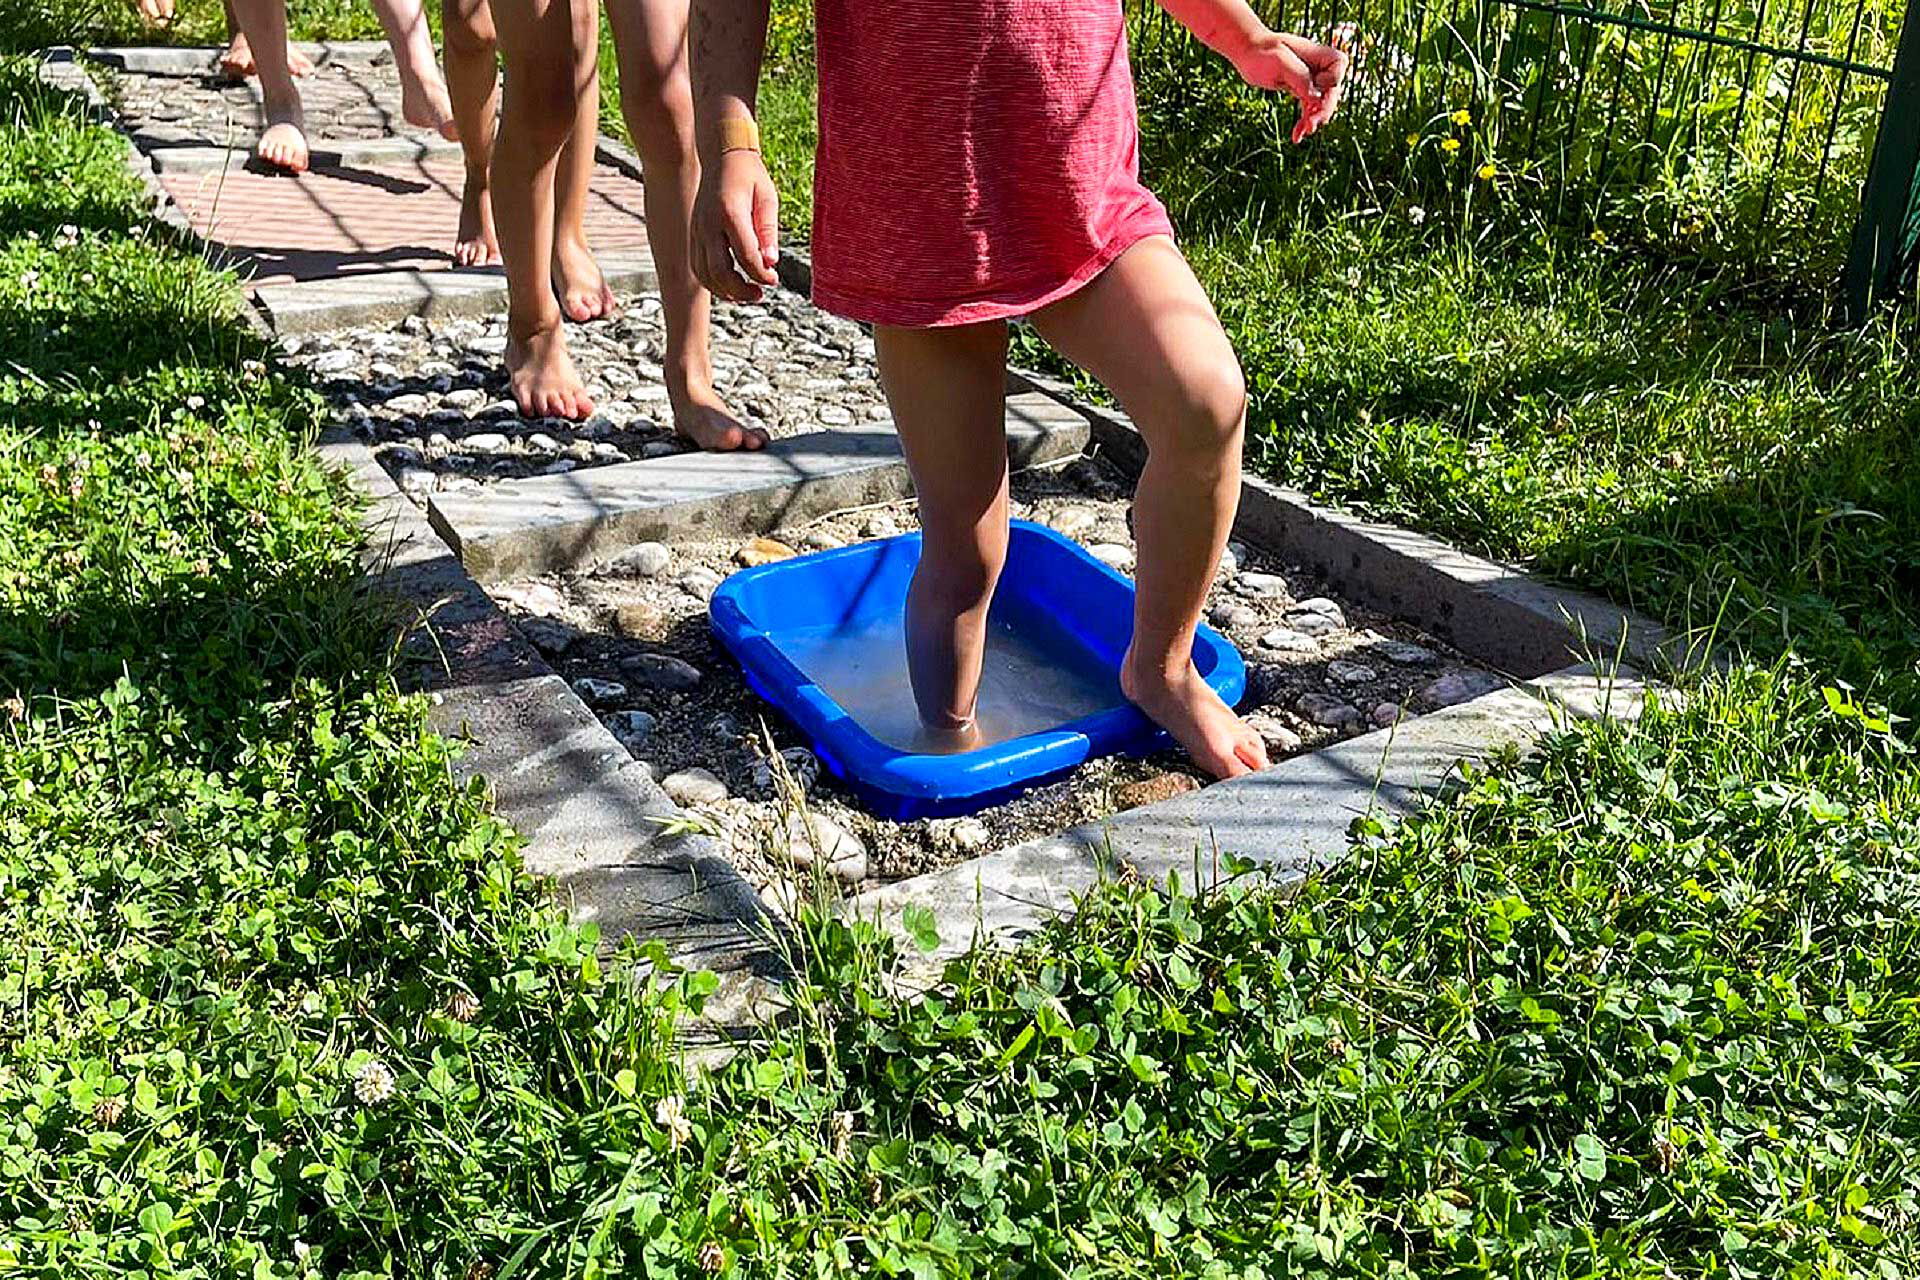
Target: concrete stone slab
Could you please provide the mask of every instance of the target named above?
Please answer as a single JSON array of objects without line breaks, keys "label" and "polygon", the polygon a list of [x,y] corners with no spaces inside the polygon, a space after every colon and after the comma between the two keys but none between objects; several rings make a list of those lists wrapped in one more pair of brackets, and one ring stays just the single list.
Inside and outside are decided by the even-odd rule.
[{"label": "concrete stone slab", "polygon": [[363,562],[371,586],[398,606],[411,686],[431,692],[430,727],[469,746],[455,767],[462,777],[483,776],[492,788],[495,811],[525,837],[524,862],[534,873],[550,877],[577,918],[597,920],[608,940],[630,933],[663,940],[680,963],[765,974],[779,967],[768,947],[756,896],[707,836],[675,834],[678,809],[480,590],[362,443],[338,431],[317,446],[324,461],[344,470],[369,501]]},{"label": "concrete stone slab", "polygon": [[[506,307],[506,284],[500,267],[416,271],[392,271],[261,286],[254,290],[254,298],[278,334],[301,334],[356,326],[395,323],[409,316],[440,318],[486,314]],[[656,287],[651,260],[606,256],[599,261],[609,284],[618,291],[643,292]]]},{"label": "concrete stone slab", "polygon": [[[319,169],[376,166],[416,163],[435,157],[459,155],[461,145],[438,138],[391,137],[361,140],[346,139],[316,143],[311,146],[312,166]],[[159,173],[214,173],[244,169],[253,154],[250,144],[224,147],[206,145],[195,135],[175,130],[181,137],[170,139],[154,130],[143,130],[132,136]]]},{"label": "concrete stone slab", "polygon": [[[223,48],[210,46],[180,47],[155,46],[151,47],[115,47],[90,49],[85,53],[88,58],[118,70],[147,75],[208,75],[216,72]],[[336,41],[332,42],[297,42],[295,46],[317,65],[343,61],[370,62],[390,55],[389,46],[383,41]]]},{"label": "concrete stone slab", "polygon": [[[1235,535],[1325,576],[1337,594],[1413,622],[1446,639],[1477,660],[1526,679],[1590,658],[1624,660],[1643,667],[1693,666],[1704,658],[1685,641],[1651,620],[1592,595],[1540,582],[1518,568],[1457,550],[1436,539],[1325,507],[1299,493],[1250,477],[1244,480]],[[1124,413],[1080,402],[1068,385],[1038,373],[1010,370],[1009,388],[1052,395],[1087,418],[1095,444],[1109,457],[1137,474],[1146,459],[1146,445]]]},{"label": "concrete stone slab", "polygon": [[940,872],[905,880],[859,896],[848,910],[907,939],[901,916],[909,906],[929,909],[939,925],[940,946],[923,955],[908,944],[907,988],[933,981],[941,965],[978,945],[1010,946],[1074,904],[1105,877],[1125,874],[1163,885],[1172,877],[1189,890],[1215,887],[1236,858],[1265,869],[1284,882],[1295,881],[1345,855],[1355,820],[1370,816],[1393,820],[1406,816],[1443,789],[1463,760],[1483,759],[1508,748],[1524,749],[1570,716],[1636,716],[1645,691],[1636,672],[1576,667],[1280,763],[1269,769],[1002,850]]},{"label": "concrete stone slab", "polygon": [[[639,542],[682,536],[750,534],[768,531],[783,522],[907,496],[911,487],[893,428],[883,425],[812,433],[775,441],[762,451],[727,454],[693,453],[493,484],[480,489],[432,495],[429,512],[435,527],[456,548],[467,570],[483,581],[497,581],[597,562]],[[1015,469],[1077,456],[1087,439],[1085,422],[1045,396],[1022,396],[1009,400],[1007,421],[1009,447]]]}]

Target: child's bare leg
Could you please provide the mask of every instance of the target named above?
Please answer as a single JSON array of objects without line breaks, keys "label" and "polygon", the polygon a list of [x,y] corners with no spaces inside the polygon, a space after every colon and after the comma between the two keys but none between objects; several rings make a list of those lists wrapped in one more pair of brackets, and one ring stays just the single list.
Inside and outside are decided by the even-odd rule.
[{"label": "child's bare leg", "polygon": [[[232,0],[223,0],[226,27],[230,34],[229,45],[219,63],[221,71],[236,79],[244,79],[257,73],[256,63],[246,36],[239,25],[232,6]],[[291,74],[296,77],[311,75],[315,67],[306,55],[290,45],[288,49],[288,65]]]},{"label": "child's bare leg", "polygon": [[962,744],[975,735],[974,718],[985,649],[988,611],[1008,548],[1008,493],[1004,397],[1006,329],[1000,322],[943,329],[875,329],[878,366],[915,485],[923,533],[922,554],[906,599],[906,626],[909,670],[919,714],[929,727],[959,735]]},{"label": "child's bare leg", "polygon": [[1136,494],[1137,583],[1135,633],[1121,675],[1127,696],[1175,736],[1201,767],[1225,778],[1267,765],[1263,744],[1198,676],[1191,659],[1194,632],[1237,508],[1246,397],[1238,362],[1205,294],[1175,244],[1160,236],[1134,246],[1085,289],[1035,315],[1035,326],[1057,349],[1105,383],[1132,416],[1150,448]]},{"label": "child's bare leg", "polygon": [[666,331],[665,373],[677,431],[704,449],[763,448],[767,433],[743,425],[714,390],[709,350],[711,298],[695,279],[690,264],[688,230],[700,172],[694,145],[687,35],[689,8],[687,0],[606,0],[619,63],[622,111],[642,161],[649,243],[660,285]]},{"label": "child's bare leg", "polygon": [[304,117],[301,101],[288,65],[287,20],[284,0],[232,0],[233,13],[252,49],[259,73],[266,126],[256,146],[256,155],[268,165],[297,174],[307,169],[311,160],[304,132]]},{"label": "child's bare leg", "polygon": [[527,415],[585,418],[594,407],[565,350],[562,315],[553,288],[556,169],[578,113],[578,94],[595,92],[593,80],[578,73],[575,49],[593,50],[597,25],[596,0],[495,0],[492,11],[507,55],[503,107],[492,166],[492,204],[509,290],[507,363],[514,399]]},{"label": "child's bare leg", "polygon": [[421,0],[372,0],[394,55],[401,84],[403,118],[415,127],[432,129],[451,141],[458,137],[447,85],[443,80]]},{"label": "child's bare leg", "polygon": [[454,258],[458,266],[496,265],[501,259],[493,222],[489,186],[489,171],[499,106],[497,40],[488,0],[442,0],[444,51],[447,86],[466,165]]},{"label": "child's bare leg", "polygon": [[565,315],[580,323],[612,315],[617,305],[588,245],[584,226],[597,147],[599,90],[597,8],[587,44],[576,49],[575,80],[579,87],[573,126],[558,163],[554,194],[557,203],[552,262],[553,277]]}]

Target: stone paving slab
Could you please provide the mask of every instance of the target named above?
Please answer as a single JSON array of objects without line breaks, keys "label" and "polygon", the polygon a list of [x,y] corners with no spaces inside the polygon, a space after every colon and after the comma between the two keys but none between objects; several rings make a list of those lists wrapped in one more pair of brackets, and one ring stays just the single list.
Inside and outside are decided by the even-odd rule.
[{"label": "stone paving slab", "polygon": [[[431,134],[361,140],[350,139],[312,144],[311,151],[313,165],[321,170],[414,165],[429,159],[460,156],[460,145]],[[190,138],[174,143],[149,145],[145,152],[154,169],[163,175],[247,172],[252,154],[250,136],[234,146],[212,146]]]},{"label": "stone paving slab", "polygon": [[[812,433],[776,440],[763,450],[730,454],[694,453],[498,483],[487,488],[435,493],[428,508],[434,525],[456,550],[467,569],[482,581],[498,581],[595,563],[642,541],[764,532],[778,525],[869,503],[899,500],[910,492],[909,476],[891,424]],[[1062,460],[1081,453],[1088,437],[1081,417],[1043,396],[1010,397],[1006,431],[1015,469]]]},{"label": "stone paving slab", "polygon": [[1010,946],[1063,913],[1103,880],[1123,874],[1162,884],[1173,874],[1188,889],[1213,887],[1224,877],[1230,855],[1292,882],[1346,855],[1353,821],[1369,815],[1392,819],[1407,816],[1442,788],[1463,760],[1483,758],[1512,746],[1524,748],[1570,717],[1635,717],[1645,691],[1637,675],[1623,668],[1610,677],[1581,665],[1280,763],[1265,770],[987,855],[941,872],[905,880],[862,895],[849,904],[850,913],[906,937],[900,920],[909,906],[929,909],[940,927],[939,948],[921,955],[908,944],[908,985],[930,982],[944,962],[982,945]]},{"label": "stone paving slab", "polygon": [[[388,270],[344,277],[263,284],[253,290],[254,299],[277,333],[284,336],[326,331],[360,325],[389,325],[411,316],[434,319],[490,314],[506,306],[506,282],[498,267]],[[604,275],[615,291],[648,291],[657,286],[651,257],[632,253],[609,253],[598,258]]]},{"label": "stone paving slab", "polygon": [[[223,48],[210,46],[137,46],[96,48],[85,52],[89,59],[117,70],[154,75],[215,75]],[[295,47],[318,66],[339,62],[371,62],[391,56],[389,47],[384,40],[357,41],[295,42]]]},{"label": "stone paving slab", "polygon": [[369,538],[363,557],[371,585],[401,604],[410,685],[428,692],[434,701],[428,723],[439,734],[469,744],[455,768],[462,777],[484,776],[492,787],[495,811],[525,837],[524,863],[533,873],[551,878],[579,918],[598,921],[608,941],[626,933],[662,939],[679,962],[762,975],[774,968],[755,895],[708,837],[679,833],[672,823],[680,811],[474,583],[362,443],[336,431],[318,446],[324,460],[347,471],[370,502],[363,521]]}]

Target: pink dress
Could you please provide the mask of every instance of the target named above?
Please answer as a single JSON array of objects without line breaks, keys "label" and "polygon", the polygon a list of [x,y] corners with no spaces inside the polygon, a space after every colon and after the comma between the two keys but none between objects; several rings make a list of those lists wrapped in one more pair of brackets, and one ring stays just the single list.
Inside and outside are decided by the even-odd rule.
[{"label": "pink dress", "polygon": [[816,0],[821,135],[815,164],[814,302],[830,311],[864,322],[903,327],[958,325],[1028,314],[1077,290],[1143,237],[1172,234],[1166,211],[1139,180],[1136,108],[1120,0]]}]

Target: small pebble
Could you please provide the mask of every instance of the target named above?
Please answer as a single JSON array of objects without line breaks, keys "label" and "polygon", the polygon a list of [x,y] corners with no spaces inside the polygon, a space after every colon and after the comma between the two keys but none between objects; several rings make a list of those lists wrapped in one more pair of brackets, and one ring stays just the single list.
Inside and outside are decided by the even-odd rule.
[{"label": "small pebble", "polygon": [[623,636],[632,639],[656,642],[664,637],[669,628],[669,619],[664,610],[653,604],[643,601],[624,604],[617,607],[614,612],[615,629]]},{"label": "small pebble", "polygon": [[867,878],[869,861],[865,846],[857,837],[818,809],[803,814],[796,810],[788,814],[785,824],[787,852],[795,866],[806,869],[820,864],[836,879],[847,885],[857,884]]},{"label": "small pebble", "polygon": [[703,676],[698,668],[682,659],[668,655],[641,652],[622,661],[622,668],[642,683],[651,687],[672,691],[684,691],[697,687]]},{"label": "small pebble", "polygon": [[605,568],[614,572],[651,578],[663,573],[672,560],[672,551],[663,543],[652,540],[638,544],[623,552],[608,563]]},{"label": "small pebble", "polygon": [[696,568],[681,576],[677,581],[677,585],[684,591],[703,602],[710,601],[722,580],[719,574],[711,570],[703,568]]},{"label": "small pebble", "polygon": [[591,705],[605,704],[625,698],[627,694],[627,687],[619,682],[589,677],[583,677],[572,681],[571,688],[580,698]]},{"label": "small pebble", "polygon": [[712,772],[703,768],[693,767],[667,775],[660,783],[663,790],[675,803],[685,807],[717,804],[729,798],[728,789],[723,781]]},{"label": "small pebble", "polygon": [[743,566],[752,567],[792,558],[797,554],[796,549],[783,542],[769,537],[757,537],[738,550],[733,558]]},{"label": "small pebble", "polygon": [[1339,683],[1348,684],[1362,684],[1377,680],[1378,675],[1374,668],[1360,663],[1336,659],[1327,664],[1327,673],[1330,678]]},{"label": "small pebble", "polygon": [[870,538],[878,538],[894,536],[900,532],[898,522],[888,513],[882,512],[873,514],[864,524],[862,530],[863,535]]},{"label": "small pebble", "polygon": [[1417,644],[1400,641],[1385,641],[1372,651],[1386,661],[1409,666],[1431,666],[1438,662],[1438,655],[1433,651]]},{"label": "small pebble", "polygon": [[1320,644],[1309,634],[1284,626],[1277,626],[1261,635],[1258,642],[1262,647],[1279,652],[1305,654],[1318,653]]},{"label": "small pebble", "polygon": [[1315,597],[1300,602],[1283,615],[1284,621],[1296,630],[1315,636],[1330,635],[1347,629],[1347,621],[1338,603],[1325,597]]},{"label": "small pebble", "polygon": [[637,756],[656,727],[657,721],[653,715],[641,710],[627,710],[608,715],[605,720],[606,727],[629,753]]},{"label": "small pebble", "polygon": [[811,550],[832,550],[846,545],[845,540],[824,529],[809,531],[801,540],[804,547]]},{"label": "small pebble", "polygon": [[1243,572],[1236,575],[1232,584],[1232,590],[1244,596],[1259,599],[1289,599],[1291,594],[1286,580],[1278,575],[1255,572]]},{"label": "small pebble", "polygon": [[[781,750],[779,754],[783,770],[803,794],[810,793],[818,779],[820,768],[818,760],[811,751],[803,747],[792,747]],[[762,759],[755,762],[752,771],[752,783],[758,793],[771,796],[778,793],[776,772],[770,761]]]},{"label": "small pebble", "polygon": [[560,452],[561,447],[560,442],[553,437],[543,432],[537,432],[528,436],[525,441],[525,445],[530,452],[548,454]]},{"label": "small pebble", "polygon": [[563,655],[574,643],[579,635],[570,625],[548,618],[534,617],[519,620],[518,626],[529,642],[543,653],[553,657]]},{"label": "small pebble", "polygon": [[1357,708],[1333,695],[1317,692],[1309,692],[1301,695],[1295,705],[1300,714],[1313,723],[1322,727],[1339,729],[1357,726],[1361,721],[1361,714]]},{"label": "small pebble", "polygon": [[1403,717],[1403,709],[1399,703],[1389,701],[1380,703],[1372,710],[1371,719],[1374,725],[1381,728],[1391,727],[1400,722]]},{"label": "small pebble", "polygon": [[1260,624],[1261,618],[1259,612],[1250,606],[1239,602],[1228,601],[1218,604],[1210,611],[1209,620],[1217,628],[1230,631],[1247,630]]},{"label": "small pebble", "polygon": [[1111,568],[1123,572],[1131,569],[1135,559],[1133,549],[1123,544],[1115,543],[1098,543],[1089,548],[1089,553],[1097,560]]}]

